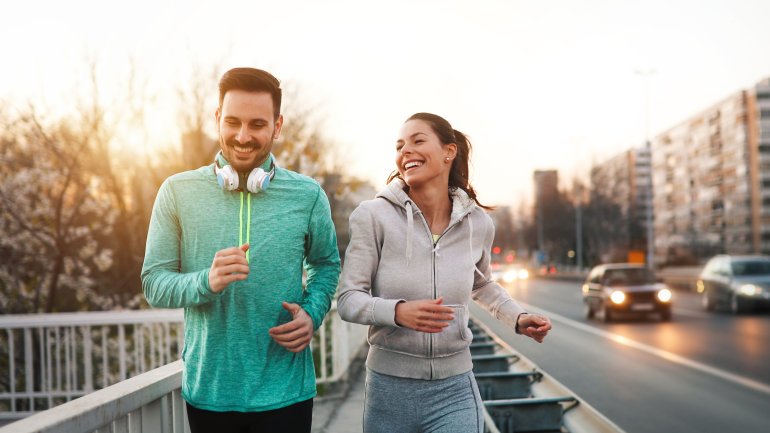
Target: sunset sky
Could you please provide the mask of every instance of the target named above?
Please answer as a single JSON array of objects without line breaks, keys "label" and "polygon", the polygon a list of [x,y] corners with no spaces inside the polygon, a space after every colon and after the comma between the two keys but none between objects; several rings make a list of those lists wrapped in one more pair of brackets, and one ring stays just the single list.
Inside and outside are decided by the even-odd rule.
[{"label": "sunset sky", "polygon": [[[308,0],[199,2],[195,1],[29,0],[3,3],[0,7],[0,50],[4,59],[0,74],[0,99],[15,105],[32,102],[65,112],[87,79],[87,58],[95,59],[104,96],[124,90],[131,62],[146,78],[153,99],[146,101],[149,117],[146,124],[154,143],[177,139],[179,131],[173,101],[180,84],[195,64],[221,73],[233,66],[254,66],[272,71],[285,85],[297,86],[304,101],[317,108],[326,136],[338,143],[350,173],[369,178],[379,189],[393,166],[395,138],[402,121],[416,111],[435,112],[469,135],[475,147],[473,180],[483,202],[517,206],[531,199],[533,169],[558,169],[565,187],[573,176],[586,176],[591,165],[644,141],[643,79],[635,70],[655,70],[649,78],[650,133],[657,133],[770,75],[770,2],[761,0],[535,1],[314,1]],[[212,114],[216,103],[216,89],[212,89]]]}]

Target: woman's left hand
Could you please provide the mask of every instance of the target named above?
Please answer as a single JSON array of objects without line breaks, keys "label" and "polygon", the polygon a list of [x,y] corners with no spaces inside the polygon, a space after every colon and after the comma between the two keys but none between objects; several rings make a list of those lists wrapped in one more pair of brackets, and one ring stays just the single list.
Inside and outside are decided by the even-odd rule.
[{"label": "woman's left hand", "polygon": [[527,336],[533,339],[539,343],[542,343],[548,332],[552,327],[550,319],[548,317],[526,313],[519,315],[517,322],[517,328],[519,333]]}]

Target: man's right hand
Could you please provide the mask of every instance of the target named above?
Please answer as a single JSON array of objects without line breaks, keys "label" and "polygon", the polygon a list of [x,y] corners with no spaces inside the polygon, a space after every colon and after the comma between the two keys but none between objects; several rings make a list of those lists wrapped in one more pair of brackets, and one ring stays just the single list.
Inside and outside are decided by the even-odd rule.
[{"label": "man's right hand", "polygon": [[211,266],[208,279],[211,291],[215,293],[221,293],[231,282],[244,280],[248,277],[249,271],[249,266],[246,257],[246,253],[250,247],[248,243],[238,247],[232,247],[221,250],[216,253]]},{"label": "man's right hand", "polygon": [[439,298],[435,300],[423,300],[407,301],[398,303],[395,308],[395,322],[400,326],[428,333],[437,333],[442,331],[454,319],[453,308],[441,305],[443,302],[443,298]]}]

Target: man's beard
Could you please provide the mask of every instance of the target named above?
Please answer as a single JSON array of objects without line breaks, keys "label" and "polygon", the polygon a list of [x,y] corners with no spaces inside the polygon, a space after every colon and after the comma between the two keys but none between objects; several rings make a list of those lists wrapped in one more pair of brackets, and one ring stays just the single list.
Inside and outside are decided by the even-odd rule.
[{"label": "man's beard", "polygon": [[[220,145],[224,151],[227,160],[238,173],[242,172],[247,173],[264,162],[269,156],[269,154],[261,154],[272,145],[273,140],[270,140],[266,143],[262,144],[258,141],[253,139],[247,142],[241,143],[234,138],[226,139],[219,133]],[[248,161],[249,162],[238,160],[235,156],[235,147],[246,148],[255,153],[257,159]],[[247,166],[241,164],[249,164]]]}]

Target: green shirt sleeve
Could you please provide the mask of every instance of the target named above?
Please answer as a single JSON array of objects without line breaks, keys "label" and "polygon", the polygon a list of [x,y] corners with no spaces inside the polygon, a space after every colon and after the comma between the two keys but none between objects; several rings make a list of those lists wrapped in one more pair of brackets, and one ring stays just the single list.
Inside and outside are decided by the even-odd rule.
[{"label": "green shirt sleeve", "polygon": [[141,274],[143,292],[150,306],[162,308],[179,308],[204,304],[220,296],[211,291],[208,281],[209,268],[196,272],[182,273],[180,256],[181,230],[172,183],[166,180],[160,188],[153,207],[148,234],[144,261]]},{"label": "green shirt sleeve", "polygon": [[305,252],[304,267],[307,274],[307,282],[303,298],[300,304],[313,320],[314,329],[318,329],[330,308],[332,300],[336,292],[340,270],[340,262],[335,229],[332,219],[329,202],[322,188],[318,187],[318,194],[310,214],[308,230],[308,234],[305,240]]}]

